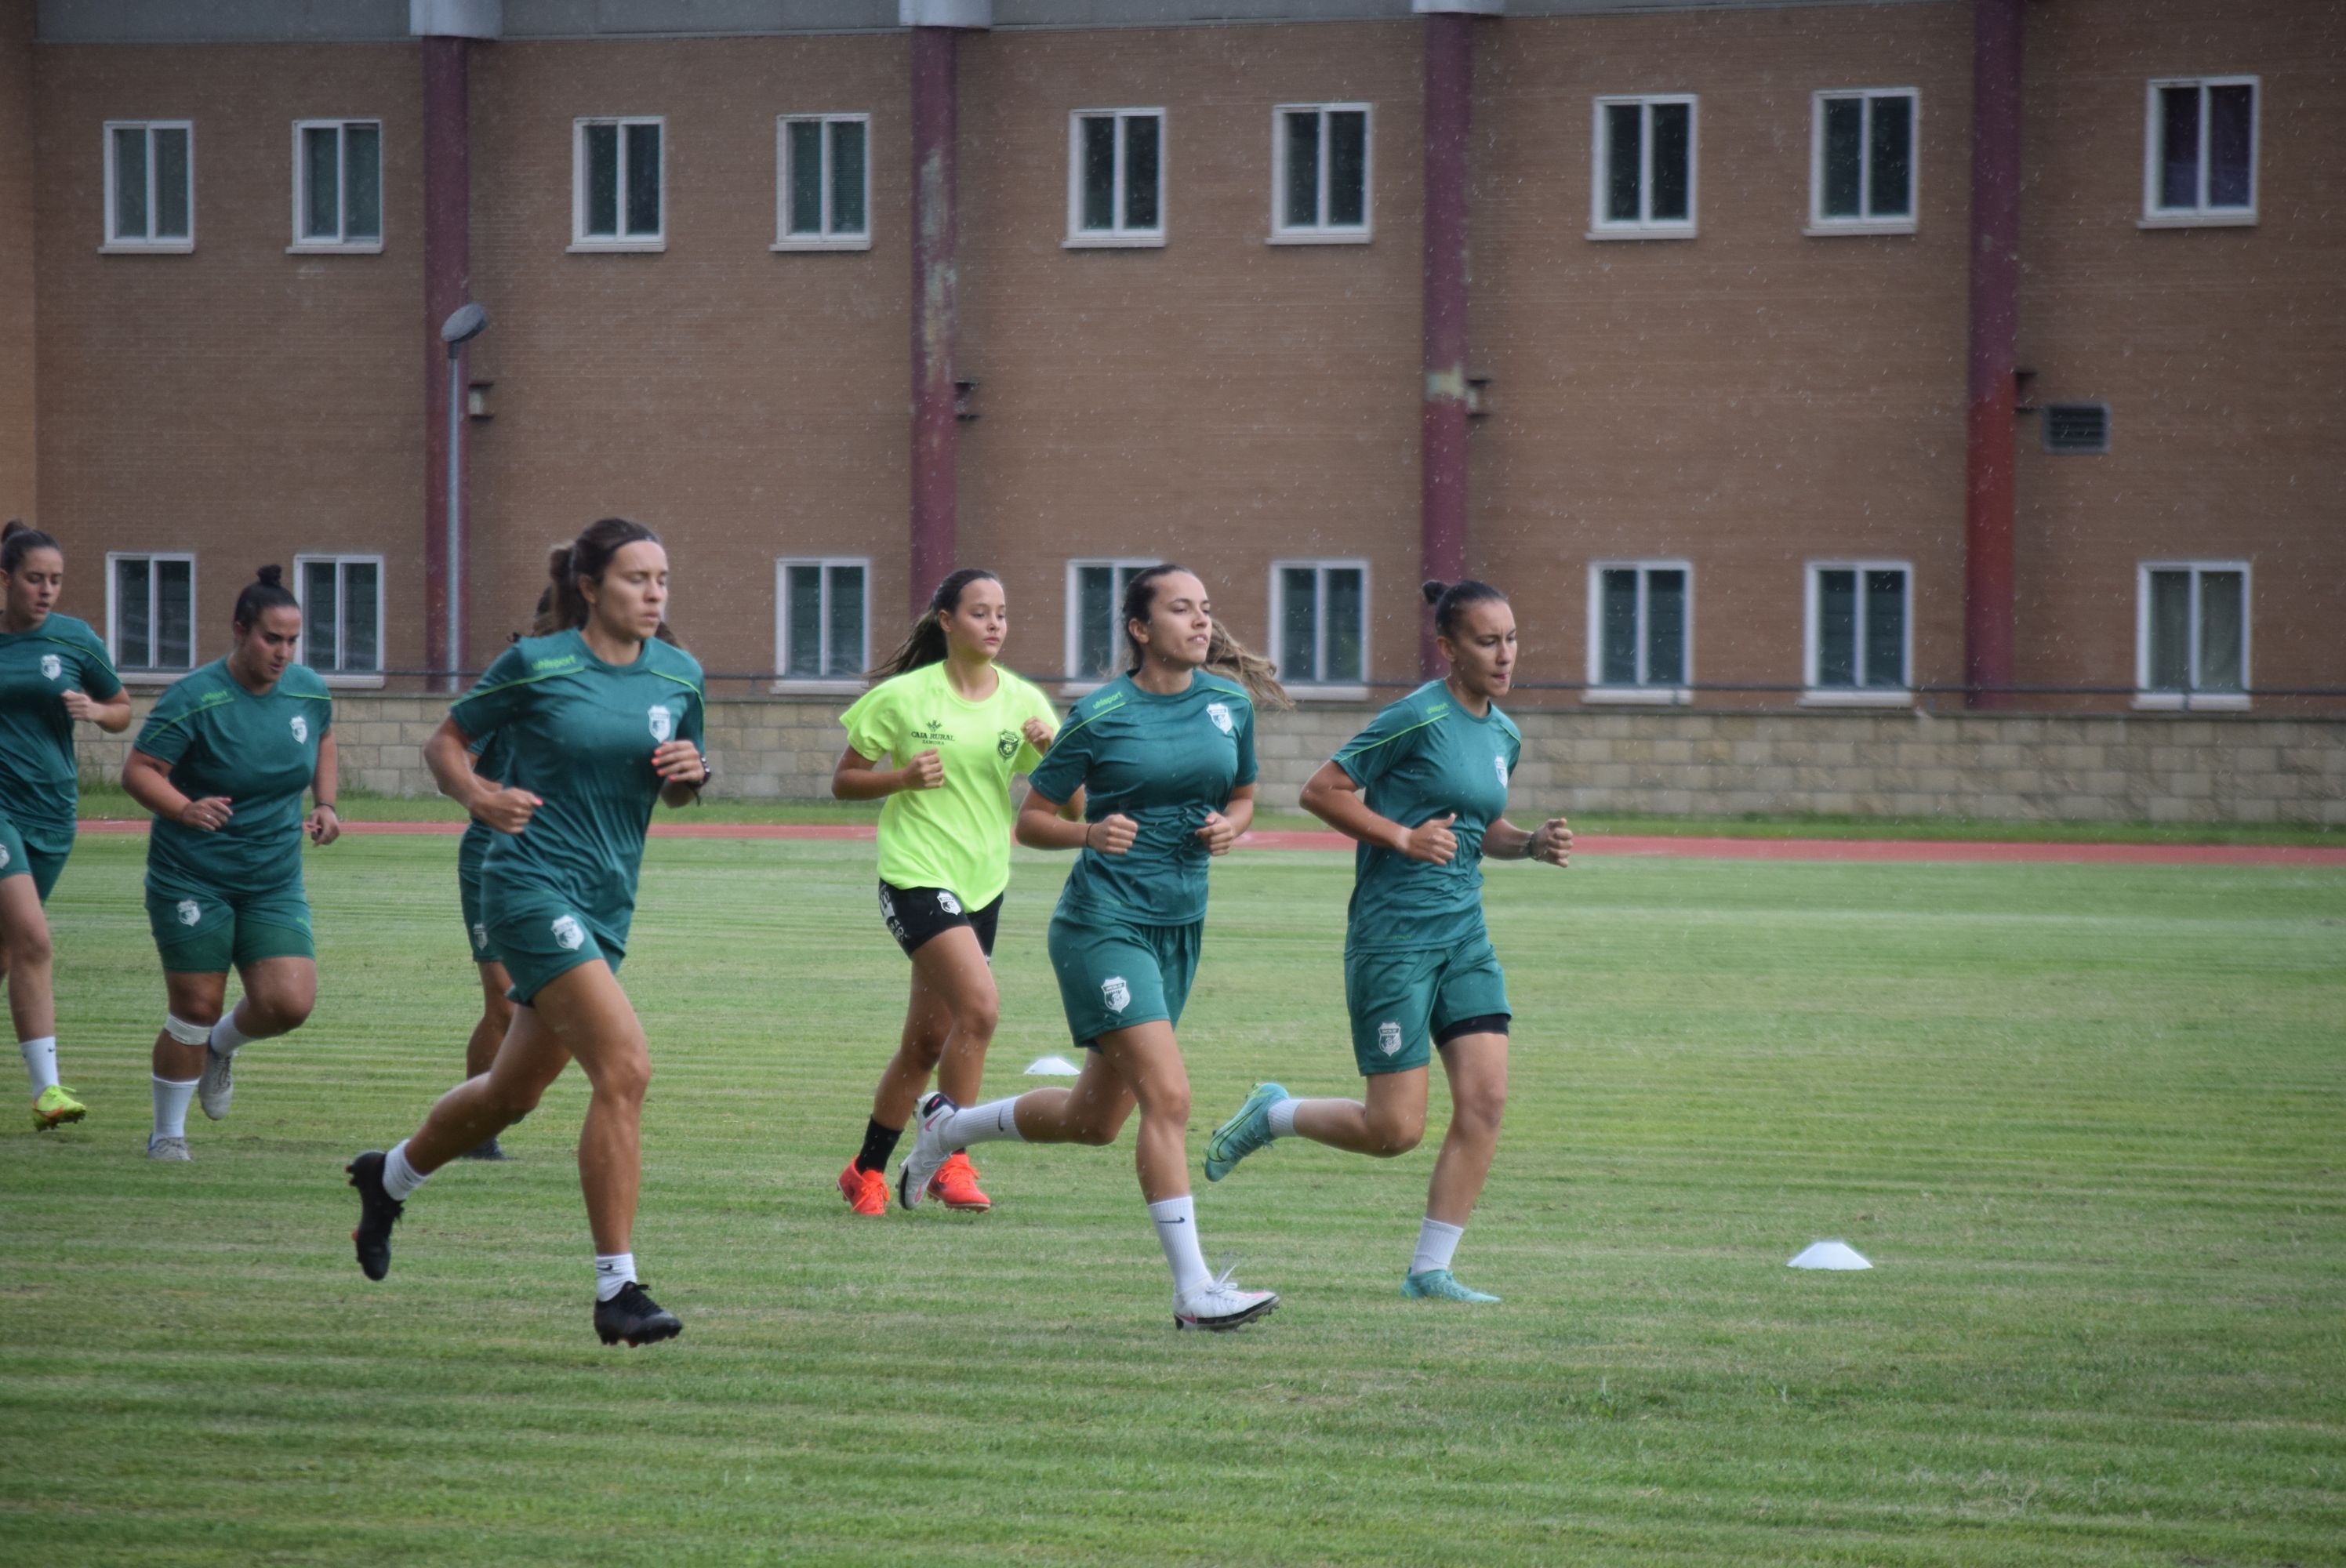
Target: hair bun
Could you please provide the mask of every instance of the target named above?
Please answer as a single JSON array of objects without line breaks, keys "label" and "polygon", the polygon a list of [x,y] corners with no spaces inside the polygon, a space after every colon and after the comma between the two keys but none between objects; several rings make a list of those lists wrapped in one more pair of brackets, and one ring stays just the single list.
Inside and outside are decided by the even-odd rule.
[{"label": "hair bun", "polygon": [[1425,602],[1429,604],[1436,603],[1448,589],[1450,585],[1441,581],[1429,579],[1421,584],[1421,593]]},{"label": "hair bun", "polygon": [[549,555],[548,569],[551,579],[557,584],[566,582],[571,574],[571,564],[574,546],[570,545],[562,545],[553,548]]},{"label": "hair bun", "polygon": [[0,526],[0,541],[4,541],[20,533],[29,531],[28,525],[20,519],[10,519],[4,526]]},{"label": "hair bun", "polygon": [[273,587],[282,587],[283,569],[281,565],[273,564],[260,566],[257,571],[256,579],[259,583]]}]

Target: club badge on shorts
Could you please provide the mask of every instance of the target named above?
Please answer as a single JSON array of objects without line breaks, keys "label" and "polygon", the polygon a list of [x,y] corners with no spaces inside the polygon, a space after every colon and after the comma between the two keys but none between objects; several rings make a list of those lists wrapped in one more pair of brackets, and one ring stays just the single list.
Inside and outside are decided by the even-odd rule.
[{"label": "club badge on shorts", "polygon": [[1384,1022],[1378,1026],[1378,1048],[1388,1056],[1396,1055],[1402,1048],[1402,1032],[1397,1022]]},{"label": "club badge on shorts", "polygon": [[1103,982],[1101,988],[1104,1002],[1110,1010],[1119,1013],[1127,1008],[1130,1001],[1129,987],[1125,978],[1119,975],[1109,977]]},{"label": "club badge on shorts", "polygon": [[551,931],[556,943],[566,952],[576,951],[582,947],[586,939],[586,932],[579,921],[574,916],[566,914],[556,918],[552,923]]},{"label": "club badge on shorts", "polygon": [[648,710],[650,733],[657,743],[666,743],[672,738],[674,731],[674,718],[669,708],[664,705],[654,705]]},{"label": "club badge on shorts", "polygon": [[192,899],[184,899],[177,904],[177,915],[182,924],[190,927],[197,925],[201,921],[201,909],[199,903]]},{"label": "club badge on shorts", "polygon": [[1218,728],[1226,735],[1234,734],[1234,721],[1229,707],[1221,701],[1212,701],[1206,706],[1206,713]]},{"label": "club badge on shorts", "polygon": [[938,906],[948,915],[959,915],[963,913],[963,907],[955,895],[948,890],[940,890],[937,898]]}]

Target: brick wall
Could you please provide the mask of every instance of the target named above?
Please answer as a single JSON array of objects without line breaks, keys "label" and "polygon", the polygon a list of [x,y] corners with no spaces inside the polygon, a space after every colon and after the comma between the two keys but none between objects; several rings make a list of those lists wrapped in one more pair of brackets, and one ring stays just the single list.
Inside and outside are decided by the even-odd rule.
[{"label": "brick wall", "polygon": [[[1753,812],[2077,820],[2346,824],[2346,720],[2237,716],[1935,715],[1821,712],[1734,714],[1523,712],[1525,752],[1515,777],[1516,809],[1715,815]],[[840,744],[836,703],[742,698],[712,702],[709,747],[722,767],[717,795],[755,799],[824,799]],[[337,732],[346,785],[402,795],[430,792],[419,749],[445,710],[443,698],[347,692],[338,697]],[[1367,707],[1316,705],[1261,720],[1262,801],[1289,809],[1303,779],[1371,715]],[[85,777],[117,777],[128,739],[87,735],[81,749]]]}]

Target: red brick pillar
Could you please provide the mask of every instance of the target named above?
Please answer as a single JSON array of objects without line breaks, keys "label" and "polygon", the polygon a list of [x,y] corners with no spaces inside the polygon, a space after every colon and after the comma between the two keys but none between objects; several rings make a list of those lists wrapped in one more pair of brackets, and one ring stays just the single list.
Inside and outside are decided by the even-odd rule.
[{"label": "red brick pillar", "polygon": [[2023,0],[1974,0],[1974,82],[1971,220],[1964,606],[1966,702],[1973,707],[1993,707],[2010,700],[1989,688],[2010,687],[2015,676],[2015,383],[2019,281]]},{"label": "red brick pillar", "polygon": [[957,333],[956,241],[957,30],[950,25],[913,25],[911,46],[913,162],[911,234],[911,359],[913,392],[909,599],[913,616],[922,615],[937,583],[954,568],[956,555],[956,397],[954,351]]},{"label": "red brick pillar", "polygon": [[[1423,376],[1421,434],[1421,565],[1423,576],[1454,581],[1466,575],[1469,462],[1467,362],[1469,289],[1468,246],[1473,13],[1493,9],[1484,5],[1441,6],[1420,0],[1417,8],[1425,10],[1423,117]],[[1421,673],[1430,677],[1441,671],[1431,616],[1421,615]]]},{"label": "red brick pillar", "polygon": [[[448,399],[449,361],[439,330],[449,315],[467,300],[469,290],[469,38],[431,35],[421,39],[423,80],[424,229],[425,463],[424,489],[425,600],[424,667],[438,669],[446,660],[445,635],[450,585],[469,575],[469,503],[461,508],[464,527],[451,560],[447,528]],[[460,494],[466,484],[464,421],[460,420],[455,454]],[[457,666],[470,666],[468,626],[459,625]]]}]

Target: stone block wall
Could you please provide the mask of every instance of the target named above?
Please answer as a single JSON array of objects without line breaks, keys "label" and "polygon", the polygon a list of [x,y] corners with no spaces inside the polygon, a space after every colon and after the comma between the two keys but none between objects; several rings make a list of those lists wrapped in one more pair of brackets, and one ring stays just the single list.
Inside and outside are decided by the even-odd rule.
[{"label": "stone block wall", "polygon": [[[2346,825],[2346,719],[2154,714],[2120,717],[1824,711],[1727,714],[1556,710],[1518,713],[1525,748],[1515,781],[1518,809],[1681,815],[1848,813],[1862,816]],[[720,699],[711,703],[708,743],[721,769],[714,795],[760,799],[823,799],[842,740],[838,703],[791,699]],[[414,694],[338,693],[336,722],[345,786],[392,794],[422,795],[433,789],[419,750],[445,711],[444,699]],[[1316,705],[1261,717],[1258,740],[1265,806],[1288,809],[1301,781],[1373,711],[1364,705]],[[80,748],[85,778],[117,778],[128,739],[86,732]]]}]

